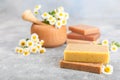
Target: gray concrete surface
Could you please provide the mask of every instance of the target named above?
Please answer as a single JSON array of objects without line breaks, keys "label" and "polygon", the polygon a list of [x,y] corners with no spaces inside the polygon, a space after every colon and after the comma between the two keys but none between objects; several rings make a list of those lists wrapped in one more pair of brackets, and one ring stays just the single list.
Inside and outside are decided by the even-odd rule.
[{"label": "gray concrete surface", "polygon": [[[11,0],[0,0],[1,7],[0,8],[0,80],[120,80],[120,52],[119,54],[120,49],[117,53],[111,53],[110,56],[110,64],[113,65],[114,69],[114,71],[112,75],[97,74],[86,72],[73,70],[67,69],[61,69],[59,66],[59,62],[63,57],[63,51],[66,46],[66,45],[61,46],[56,48],[47,48],[47,52],[46,53],[42,55],[38,54],[32,54],[26,57],[20,54],[16,54],[14,51],[14,49],[18,44],[19,40],[23,38],[30,37],[30,29],[31,23],[23,21],[22,20],[20,16],[21,13],[24,9],[29,7],[26,0],[23,4],[21,3],[25,0],[22,1],[18,0],[12,0],[14,1],[13,4]],[[74,16],[71,17],[69,22],[68,25],[82,23],[93,25],[94,25],[100,28],[101,30],[101,40],[106,39],[111,40],[109,41],[115,40],[120,42],[120,20],[119,18],[115,19],[109,18],[111,19],[92,19],[74,18]],[[25,7],[25,2],[26,4],[27,6]],[[33,4],[37,4],[37,0],[36,3]],[[32,4],[32,2],[29,3]],[[22,5],[21,7],[19,6]]]}]

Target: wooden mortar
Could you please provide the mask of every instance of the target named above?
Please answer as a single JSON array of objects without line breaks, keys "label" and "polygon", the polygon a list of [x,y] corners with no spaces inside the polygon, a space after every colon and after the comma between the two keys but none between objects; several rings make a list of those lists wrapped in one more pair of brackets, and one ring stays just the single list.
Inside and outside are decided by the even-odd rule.
[{"label": "wooden mortar", "polygon": [[66,42],[67,36],[67,31],[66,26],[62,26],[60,29],[56,29],[55,26],[53,26],[45,24],[32,24],[31,30],[31,34],[34,33],[38,34],[40,40],[44,40],[45,42],[43,46],[46,47],[56,47],[62,45]]}]

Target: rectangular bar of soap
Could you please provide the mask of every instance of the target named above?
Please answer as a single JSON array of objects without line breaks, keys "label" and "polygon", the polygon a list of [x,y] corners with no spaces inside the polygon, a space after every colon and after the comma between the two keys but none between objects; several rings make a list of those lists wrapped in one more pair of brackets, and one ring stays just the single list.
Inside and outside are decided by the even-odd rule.
[{"label": "rectangular bar of soap", "polygon": [[100,74],[101,72],[102,67],[102,63],[86,63],[76,62],[72,62],[61,60],[60,63],[60,67],[63,68],[70,69],[83,71],[95,73]]},{"label": "rectangular bar of soap", "polygon": [[100,33],[100,32],[99,28],[92,26],[80,24],[81,25],[71,26],[69,27],[69,31],[70,30],[73,32],[78,33],[83,35],[87,35],[91,34]]},{"label": "rectangular bar of soap", "polygon": [[71,39],[67,39],[67,44],[72,43],[80,44],[78,43],[83,44],[97,44],[99,42],[97,41],[91,41],[81,40]]},{"label": "rectangular bar of soap", "polygon": [[109,51],[108,46],[99,45],[89,44],[76,44],[70,43],[72,44],[67,44],[67,46],[65,50],[64,51],[64,60],[67,61],[79,62],[83,62],[98,63],[102,63],[107,64],[109,61]]},{"label": "rectangular bar of soap", "polygon": [[87,35],[83,35],[71,32],[72,33],[68,33],[67,36],[68,39],[72,39],[83,40],[93,41],[97,40],[100,36],[100,33],[92,34]]}]

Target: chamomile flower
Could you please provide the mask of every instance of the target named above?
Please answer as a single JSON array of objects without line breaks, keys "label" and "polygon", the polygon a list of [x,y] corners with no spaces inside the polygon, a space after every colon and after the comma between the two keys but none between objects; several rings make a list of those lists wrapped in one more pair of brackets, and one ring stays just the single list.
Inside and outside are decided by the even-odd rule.
[{"label": "chamomile flower", "polygon": [[102,67],[102,72],[105,74],[112,74],[113,70],[113,67],[111,65],[107,65]]},{"label": "chamomile flower", "polygon": [[19,41],[19,46],[24,47],[26,46],[26,41],[27,40],[23,39]]},{"label": "chamomile flower", "polygon": [[64,12],[59,12],[55,14],[56,18],[61,19],[63,19],[65,15]]},{"label": "chamomile flower", "polygon": [[42,47],[41,44],[37,44],[37,48],[40,49]]},{"label": "chamomile flower", "polygon": [[19,53],[19,49],[21,48],[17,47],[15,49],[16,54],[17,53]]},{"label": "chamomile flower", "polygon": [[59,12],[57,10],[57,9],[54,9],[55,13]]},{"label": "chamomile flower", "polygon": [[43,19],[47,19],[50,15],[46,12],[45,12],[41,15]]},{"label": "chamomile flower", "polygon": [[111,51],[114,52],[115,52],[119,49],[118,48],[116,45],[112,45],[111,47]]},{"label": "chamomile flower", "polygon": [[57,20],[53,18],[52,22],[51,20],[50,23],[51,25],[55,25],[56,21]]},{"label": "chamomile flower", "polygon": [[57,9],[59,13],[60,12],[64,12],[64,8],[62,6]]},{"label": "chamomile flower", "polygon": [[39,11],[35,9],[34,8],[34,12],[32,12],[36,15],[40,14],[39,13]]},{"label": "chamomile flower", "polygon": [[45,48],[40,48],[39,51],[39,53],[43,54],[44,52],[45,54],[46,50]]},{"label": "chamomile flower", "polygon": [[65,19],[63,19],[62,21],[61,19],[62,25],[66,25],[67,24],[67,20]]},{"label": "chamomile flower", "polygon": [[108,45],[109,44],[108,40],[103,40],[102,43],[102,45]]},{"label": "chamomile flower", "polygon": [[50,15],[47,20],[50,22],[52,21],[54,17]]},{"label": "chamomile flower", "polygon": [[57,28],[61,28],[62,26],[62,22],[60,20],[56,22],[55,27]]},{"label": "chamomile flower", "polygon": [[42,46],[44,44],[44,40],[40,40],[42,41],[39,41],[39,44]]},{"label": "chamomile flower", "polygon": [[30,47],[32,47],[34,44],[32,40],[28,40],[27,42],[27,46]]},{"label": "chamomile flower", "polygon": [[38,35],[35,33],[34,32],[31,36],[31,40],[33,41],[37,41],[38,39]]},{"label": "chamomile flower", "polygon": [[69,14],[65,12],[65,14],[64,12],[65,19],[69,19]]},{"label": "chamomile flower", "polygon": [[36,5],[35,8],[37,10],[39,10],[41,7],[41,5]]},{"label": "chamomile flower", "polygon": [[22,54],[24,50],[23,48],[19,48],[19,53],[21,53]]},{"label": "chamomile flower", "polygon": [[25,50],[24,48],[23,54],[24,56],[28,56],[30,53],[29,49],[27,47]]},{"label": "chamomile flower", "polygon": [[35,53],[36,53],[38,49],[37,46],[33,46],[30,50],[30,52]]}]

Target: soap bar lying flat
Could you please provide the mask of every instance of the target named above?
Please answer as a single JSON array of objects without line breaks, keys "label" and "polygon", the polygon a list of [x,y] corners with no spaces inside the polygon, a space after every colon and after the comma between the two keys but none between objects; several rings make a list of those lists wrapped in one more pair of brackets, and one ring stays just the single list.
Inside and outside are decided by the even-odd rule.
[{"label": "soap bar lying flat", "polygon": [[73,32],[78,33],[84,35],[92,34],[96,33],[100,33],[99,28],[91,26],[80,24],[81,25],[71,26],[69,27],[69,31],[70,30]]},{"label": "soap bar lying flat", "polygon": [[83,44],[97,44],[99,42],[97,41],[91,41],[79,40],[71,39],[67,39],[67,44],[72,43],[80,44],[78,43]]},{"label": "soap bar lying flat", "polygon": [[60,63],[60,67],[63,68],[71,69],[84,71],[89,72],[96,73],[100,74],[101,72],[102,67],[102,63],[86,63],[76,62],[72,62],[61,60]]},{"label": "soap bar lying flat", "polygon": [[67,46],[65,50],[64,51],[64,60],[67,61],[71,61],[75,62],[73,61],[78,62],[89,62],[92,63],[90,62],[99,63],[104,63],[105,64],[109,62],[109,51],[108,46],[99,45],[89,44],[76,44],[70,43],[72,44],[67,44]]},{"label": "soap bar lying flat", "polygon": [[93,41],[97,40],[100,36],[100,33],[92,34],[87,35],[83,35],[71,32],[72,33],[68,33],[67,36],[68,39],[73,39],[84,40]]}]

